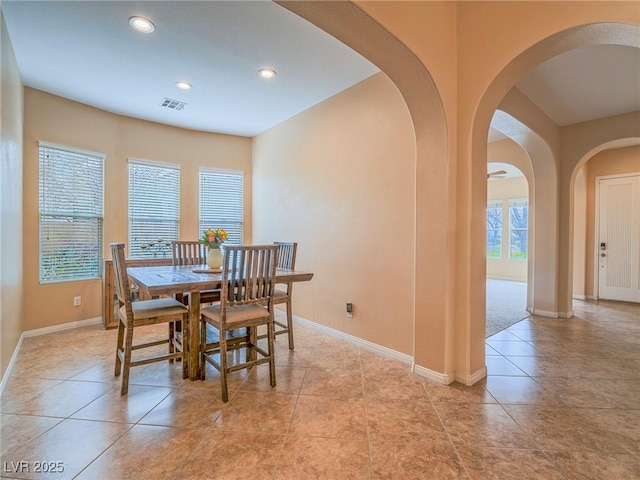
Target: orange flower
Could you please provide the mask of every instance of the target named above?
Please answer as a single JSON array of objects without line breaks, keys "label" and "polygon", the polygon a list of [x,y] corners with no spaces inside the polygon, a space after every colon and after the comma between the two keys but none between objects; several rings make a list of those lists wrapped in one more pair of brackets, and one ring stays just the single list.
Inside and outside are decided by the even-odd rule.
[{"label": "orange flower", "polygon": [[219,249],[221,244],[225,242],[228,237],[228,233],[224,229],[218,228],[216,229],[208,229],[204,230],[199,242],[204,245],[211,249],[212,248]]}]

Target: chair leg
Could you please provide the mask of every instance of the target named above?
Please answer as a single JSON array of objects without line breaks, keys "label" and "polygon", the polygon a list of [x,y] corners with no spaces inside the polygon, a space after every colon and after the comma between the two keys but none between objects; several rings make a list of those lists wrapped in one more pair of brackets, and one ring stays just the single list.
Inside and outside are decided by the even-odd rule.
[{"label": "chair leg", "polygon": [[224,403],[228,402],[227,377],[227,346],[226,331],[220,330],[219,340],[220,352],[220,367],[221,381],[222,399]]},{"label": "chair leg", "polygon": [[272,319],[267,325],[268,330],[267,334],[268,342],[269,366],[270,372],[270,381],[271,387],[276,387],[276,382],[275,361],[273,352],[274,350],[274,342],[273,340],[275,331],[275,327]]},{"label": "chair leg", "polygon": [[205,348],[206,350],[206,335],[207,325],[206,321],[201,319],[199,323],[200,327],[200,360],[202,368],[200,370],[200,380],[205,380],[206,364],[207,366]]},{"label": "chair leg", "polygon": [[130,373],[133,339],[133,327],[126,327],[126,335],[124,349],[124,361],[122,378],[121,395],[124,395],[128,393],[129,373]]},{"label": "chair leg", "polygon": [[183,375],[183,379],[188,378],[189,374],[188,370],[189,362],[189,335],[188,320],[185,318],[182,322],[182,355]]},{"label": "chair leg", "polygon": [[292,351],[294,350],[294,343],[293,324],[293,320],[291,300],[289,297],[289,301],[286,302],[286,308],[288,336],[289,349]]},{"label": "chair leg", "polygon": [[[256,360],[257,354],[255,350],[251,347],[257,344],[258,339],[257,332],[257,327],[246,327],[245,330],[246,357],[246,360],[251,361]],[[272,337],[272,341],[275,337],[275,330],[271,331],[267,330],[267,335]]]},{"label": "chair leg", "polygon": [[125,327],[124,323],[120,320],[118,320],[118,330],[117,343],[115,363],[115,369],[114,376],[120,376],[122,369],[122,362],[119,353],[121,351],[123,351],[124,335],[124,331]]},{"label": "chair leg", "polygon": [[[175,328],[175,323],[170,321],[168,325],[169,329],[169,336],[168,353],[172,355],[175,351],[175,347],[173,341],[176,333]],[[174,363],[174,359],[169,359],[169,363]]]}]

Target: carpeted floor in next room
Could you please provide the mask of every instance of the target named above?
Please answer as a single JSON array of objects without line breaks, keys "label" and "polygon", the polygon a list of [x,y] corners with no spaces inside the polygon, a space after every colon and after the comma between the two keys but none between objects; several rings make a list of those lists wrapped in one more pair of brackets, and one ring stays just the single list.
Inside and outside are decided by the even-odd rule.
[{"label": "carpeted floor in next room", "polygon": [[530,313],[526,311],[527,285],[526,283],[488,278],[486,287],[487,291],[486,297],[486,338],[530,316]]}]

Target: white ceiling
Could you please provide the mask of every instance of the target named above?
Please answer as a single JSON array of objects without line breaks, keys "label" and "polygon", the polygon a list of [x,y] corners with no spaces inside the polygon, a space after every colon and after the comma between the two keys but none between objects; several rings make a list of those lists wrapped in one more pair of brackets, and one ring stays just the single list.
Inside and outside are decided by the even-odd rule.
[{"label": "white ceiling", "polygon": [[517,83],[517,88],[536,104],[559,126],[564,126],[634,111],[640,110],[640,49],[628,46],[606,45],[599,45],[575,49],[552,58],[541,64]]},{"label": "white ceiling", "polygon": [[[140,1],[21,1],[3,0],[1,6],[25,85],[116,113],[186,128],[247,136],[253,136],[316,104],[377,72],[377,68],[335,39],[304,20],[270,1]],[[640,50],[631,47],[599,46],[577,49],[554,58],[542,64],[518,82],[517,87],[561,126],[640,109]],[[131,29],[127,20],[134,15],[141,15],[155,22],[156,31],[146,36]],[[188,103],[182,111],[159,107],[165,97]],[[265,82],[256,73],[263,66],[273,67],[279,74],[273,79]],[[195,87],[186,93],[173,85],[181,80],[191,82]],[[492,129],[489,141],[505,137]]]},{"label": "white ceiling", "polygon": [[[507,163],[489,162],[487,165],[487,173],[490,174],[496,172],[502,171],[507,172],[496,179],[514,178],[520,177],[524,176],[523,172],[515,166]],[[488,180],[496,180],[489,177]]]},{"label": "white ceiling", "polygon": [[[316,104],[377,72],[376,67],[328,34],[271,1],[199,1],[140,1],[2,1],[2,10],[25,85],[116,113],[191,129],[248,136],[253,136]],[[128,20],[133,15],[145,16],[157,27],[152,34],[143,34],[131,29]],[[181,112],[159,106],[165,96],[188,104]],[[278,76],[268,81],[259,77],[258,70],[263,67],[275,68]],[[180,91],[174,84],[178,81],[186,81],[194,85],[191,91]]]}]

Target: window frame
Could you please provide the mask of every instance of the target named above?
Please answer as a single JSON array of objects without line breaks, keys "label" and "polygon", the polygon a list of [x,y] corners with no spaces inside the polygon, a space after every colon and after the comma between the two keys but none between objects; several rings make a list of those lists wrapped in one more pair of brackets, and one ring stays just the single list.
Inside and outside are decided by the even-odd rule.
[{"label": "window frame", "polygon": [[[52,284],[101,279],[103,267],[104,218],[104,176],[106,154],[69,146],[42,141],[38,141],[38,276],[39,284]],[[43,248],[43,235],[46,230],[49,236],[53,233],[63,234],[63,232],[54,232],[52,223],[53,219],[70,219],[73,227],[79,221],[95,220],[96,224],[93,228],[89,226],[86,243],[91,244],[95,239],[95,244],[89,249],[95,252],[93,256],[89,256],[87,263],[94,265],[81,270],[75,275],[43,275],[46,254]],[[45,179],[47,175],[46,167],[43,163],[46,150],[59,152],[66,156],[64,165],[68,166],[72,156],[80,156],[85,157],[85,161],[92,161],[99,164],[97,176],[80,177],[76,174],[72,177],[74,185],[68,185],[63,191],[73,192],[73,203],[71,211],[60,210],[56,211],[51,205],[55,201],[45,201],[48,197],[47,190],[54,190],[59,183],[59,178],[55,180],[55,185],[50,185]],[[89,184],[80,189],[76,187],[78,177],[83,179]],[[78,208],[76,201],[80,198],[86,201],[85,208]],[[87,251],[76,254],[79,259],[87,260]],[[71,233],[71,239],[79,236],[75,227]],[[78,167],[84,172],[90,171],[85,164],[84,168]],[[69,262],[75,265],[79,263],[77,259]],[[69,242],[61,241],[69,249]],[[95,195],[96,184],[100,191]],[[49,223],[44,221],[45,217],[50,219]],[[54,257],[54,253],[49,253],[48,257]],[[54,240],[51,248],[55,248]],[[56,263],[54,258],[50,263]],[[84,230],[85,226],[79,225]]]},{"label": "window frame", "polygon": [[[529,203],[527,198],[515,198],[508,200],[509,204],[508,214],[509,222],[509,260],[521,261],[525,261],[528,259],[529,229]],[[523,230],[526,234],[526,248],[524,252],[524,256],[514,257],[513,240],[513,231],[522,232]],[[525,227],[513,227],[512,208],[525,208],[526,210],[527,223]]]},{"label": "window frame", "polygon": [[[129,157],[128,162],[128,201],[127,205],[128,223],[128,258],[137,259],[171,257],[170,241],[180,239],[181,185],[181,165],[177,164]],[[137,197],[144,198],[145,193],[143,188],[140,192],[132,190],[137,187],[132,176],[132,170],[138,167],[154,169],[164,170],[167,175],[175,173],[177,177],[174,184],[165,191],[153,189],[151,194],[147,194],[148,204],[133,205]],[[167,229],[146,232],[150,229],[143,224],[157,222]],[[155,197],[164,195],[168,197],[165,204],[160,205]],[[167,215],[159,215],[152,210],[160,210]],[[148,249],[142,249],[142,245],[148,245]],[[151,208],[145,209],[144,205],[151,205]],[[152,215],[147,217],[142,217],[143,214]],[[174,215],[168,214],[174,211]],[[141,234],[146,238],[140,238]]]},{"label": "window frame", "polygon": [[[202,167],[200,167],[198,174],[198,203],[199,207],[198,212],[198,237],[202,236],[203,231],[209,228],[221,228],[227,231],[229,235],[228,240],[224,243],[233,244],[243,244],[244,240],[244,220],[245,182],[245,172],[241,170],[236,170]],[[203,177],[208,175],[217,176],[229,175],[235,177],[240,183],[240,191],[235,190],[235,194],[230,194],[217,203],[221,206],[227,204],[231,201],[230,197],[234,195],[240,199],[239,203],[236,206],[236,210],[240,212],[239,219],[237,215],[230,218],[221,217],[211,220],[209,217],[216,215],[203,216],[203,208],[210,208],[212,203],[208,198],[203,198],[204,188],[203,181]],[[219,181],[220,185],[225,182]]]},{"label": "window frame", "polygon": [[[485,250],[485,255],[487,259],[500,260],[503,258],[503,249],[504,243],[502,238],[504,227],[504,207],[501,200],[490,200],[487,202],[486,219]],[[496,255],[489,255],[489,242],[488,240],[490,231],[497,232],[493,237],[499,239],[499,247],[497,250],[500,254]],[[489,212],[490,209],[495,209],[499,210],[499,215],[496,217],[500,219],[500,228],[489,228],[489,221],[490,217]],[[498,245],[494,243],[493,248],[498,247]]]}]

